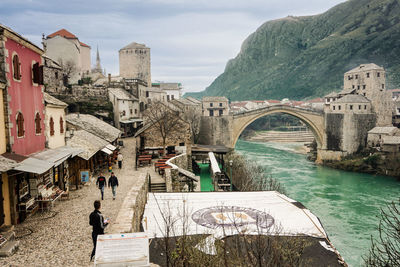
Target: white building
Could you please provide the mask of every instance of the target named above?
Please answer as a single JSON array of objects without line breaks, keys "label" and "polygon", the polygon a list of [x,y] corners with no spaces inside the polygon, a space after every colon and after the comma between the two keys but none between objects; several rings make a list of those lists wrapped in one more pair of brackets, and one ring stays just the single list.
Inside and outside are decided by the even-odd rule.
[{"label": "white building", "polygon": [[152,87],[155,88],[160,88],[166,95],[166,100],[169,101],[176,99],[180,99],[182,95],[182,87],[181,83],[165,83],[162,82],[158,83],[152,83]]},{"label": "white building", "polygon": [[53,97],[47,93],[44,93],[45,109],[45,127],[46,143],[48,148],[56,148],[60,147],[65,146],[66,124],[66,120],[65,115],[66,117],[65,109],[69,106],[65,103]]},{"label": "white building", "polygon": [[139,100],[125,90],[121,88],[108,88],[110,102],[113,104],[114,118],[115,127],[123,131],[123,136],[131,136],[140,128],[142,123],[142,119],[140,119],[139,104]]},{"label": "white building", "polygon": [[68,31],[64,29],[62,29],[49,35],[45,38],[43,38],[43,44],[46,55],[51,58],[55,60],[64,67],[67,65],[72,65],[74,69],[70,75],[69,80],[70,83],[75,83],[84,76],[89,74],[91,70],[91,47],[84,43],[79,41],[78,37]]}]

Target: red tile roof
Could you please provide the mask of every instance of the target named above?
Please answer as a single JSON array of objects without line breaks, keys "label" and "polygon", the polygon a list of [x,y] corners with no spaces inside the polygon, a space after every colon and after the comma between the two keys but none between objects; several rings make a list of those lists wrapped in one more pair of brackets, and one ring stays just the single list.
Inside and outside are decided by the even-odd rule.
[{"label": "red tile roof", "polygon": [[51,38],[57,36],[61,36],[65,38],[76,39],[78,39],[75,35],[68,31],[64,29],[62,29],[60,30],[55,32],[47,36],[49,38]]},{"label": "red tile roof", "polygon": [[89,47],[90,49],[90,46],[82,42],[80,42],[81,46]]},{"label": "red tile roof", "polygon": [[313,99],[306,102],[313,103],[318,103],[323,102],[325,101],[321,98],[317,98]]},{"label": "red tile roof", "polygon": [[281,103],[281,101],[277,100],[267,100],[267,102],[272,103]]}]

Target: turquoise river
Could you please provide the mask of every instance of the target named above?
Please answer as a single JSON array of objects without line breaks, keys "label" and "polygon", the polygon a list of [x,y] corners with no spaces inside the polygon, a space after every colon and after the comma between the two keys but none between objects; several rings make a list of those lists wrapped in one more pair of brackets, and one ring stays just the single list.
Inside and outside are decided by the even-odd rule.
[{"label": "turquoise river", "polygon": [[236,151],[249,159],[254,160],[266,168],[268,174],[277,179],[284,185],[289,197],[301,202],[320,219],[332,242],[350,266],[363,266],[362,256],[367,255],[370,245],[370,235],[377,236],[378,215],[381,207],[400,196],[400,181],[395,178],[382,176],[377,176],[359,173],[346,172],[316,165],[306,159],[306,155],[294,153],[295,149],[300,144],[286,143],[258,143],[239,140],[236,145]]}]

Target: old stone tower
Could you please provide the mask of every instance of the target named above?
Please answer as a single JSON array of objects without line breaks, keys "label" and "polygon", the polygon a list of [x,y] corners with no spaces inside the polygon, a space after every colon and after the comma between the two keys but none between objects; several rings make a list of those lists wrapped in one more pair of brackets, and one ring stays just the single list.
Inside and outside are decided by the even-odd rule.
[{"label": "old stone tower", "polygon": [[391,98],[391,94],[386,89],[385,83],[386,79],[385,70],[376,64],[371,63],[369,64],[363,64],[349,71],[344,74],[344,91],[351,93],[353,91],[357,94],[364,96],[371,101],[373,111],[376,113],[376,126],[385,126],[392,125],[392,112],[393,108]]},{"label": "old stone tower", "polygon": [[119,50],[119,62],[120,76],[124,78],[131,79],[139,79],[147,83],[148,86],[151,86],[151,68],[150,53],[150,49],[143,44],[139,44],[134,42]]}]

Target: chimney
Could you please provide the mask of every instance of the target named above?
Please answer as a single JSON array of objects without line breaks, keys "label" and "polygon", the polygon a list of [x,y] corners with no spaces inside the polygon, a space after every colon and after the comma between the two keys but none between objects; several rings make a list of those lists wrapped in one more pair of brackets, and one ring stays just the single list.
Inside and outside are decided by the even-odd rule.
[{"label": "chimney", "polygon": [[108,77],[108,83],[110,86],[111,82],[111,75],[109,72]]}]

